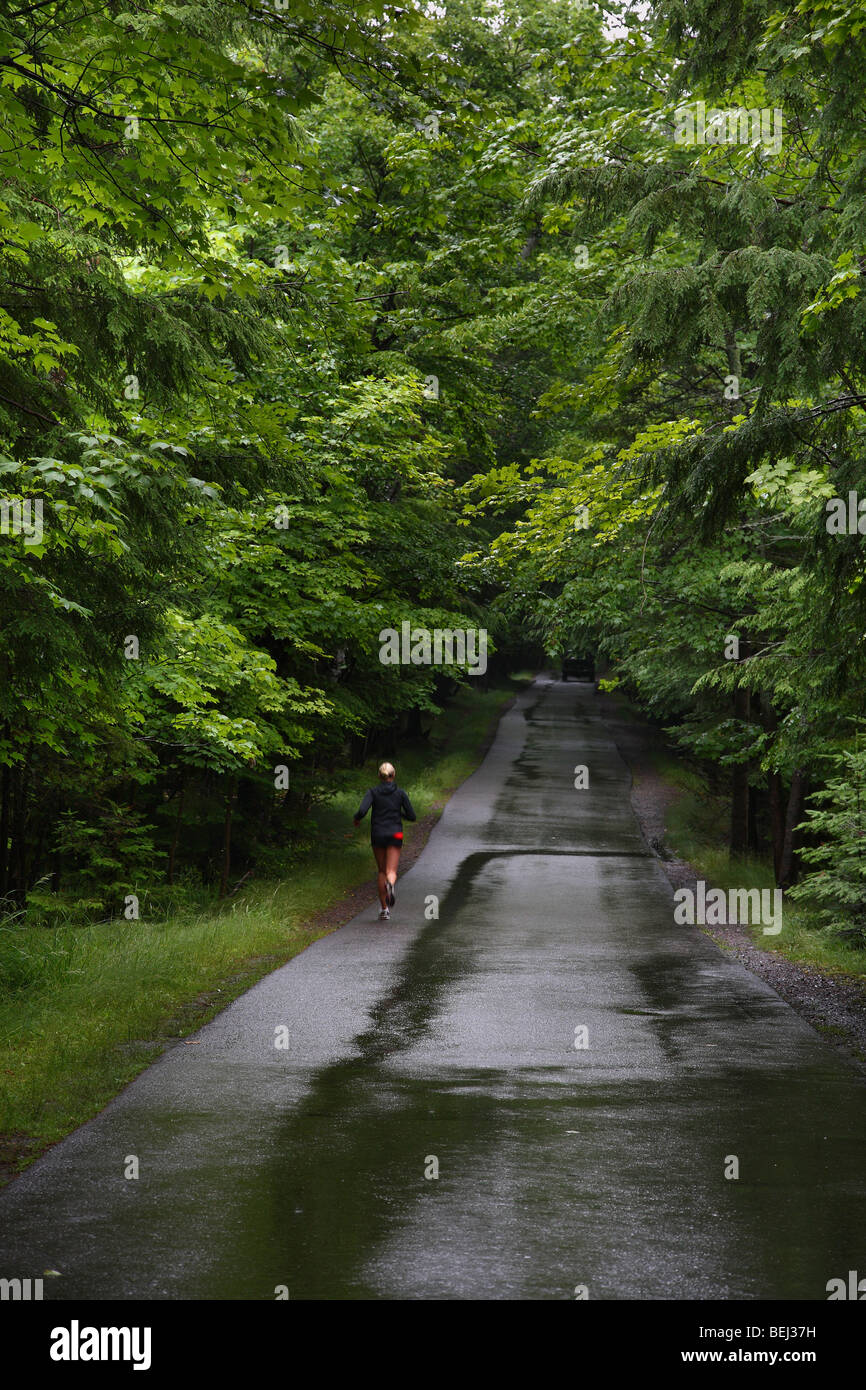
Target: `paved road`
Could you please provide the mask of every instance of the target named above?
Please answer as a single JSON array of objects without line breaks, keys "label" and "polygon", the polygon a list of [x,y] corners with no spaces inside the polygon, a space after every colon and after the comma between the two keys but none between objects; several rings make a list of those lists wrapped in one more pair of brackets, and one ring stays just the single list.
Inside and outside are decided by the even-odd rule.
[{"label": "paved road", "polygon": [[[425,851],[400,884],[395,920],[380,928],[374,906],[261,982],[199,1033],[200,1046],[173,1048],[97,1118],[44,1157],[0,1196],[0,1276],[37,1276],[48,1267],[63,1273],[45,1286],[51,1298],[270,1299],[284,1285],[292,1299],[572,1299],[581,1285],[592,1299],[826,1299],[826,1281],[866,1267],[863,1159],[866,1130],[866,1086],[768,986],[725,957],[697,929],[673,925],[672,893],[630,812],[628,773],[593,706],[592,686],[537,681],[503,720],[485,763],[451,800]],[[122,1177],[128,1154],[140,1158],[139,1180]],[[588,765],[590,788],[575,790],[573,769]],[[275,1029],[287,1027],[289,1049],[275,1048]],[[725,1179],[730,1155],[739,1161],[739,1179]],[[586,1028],[587,1047],[575,1048],[577,1028]]]}]

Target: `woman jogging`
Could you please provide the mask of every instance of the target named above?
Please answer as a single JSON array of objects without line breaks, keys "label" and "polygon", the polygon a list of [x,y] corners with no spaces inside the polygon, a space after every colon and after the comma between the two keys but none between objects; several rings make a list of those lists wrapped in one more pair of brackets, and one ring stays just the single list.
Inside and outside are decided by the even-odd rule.
[{"label": "woman jogging", "polygon": [[397,871],[403,840],[402,817],[415,822],[416,816],[406,792],[396,785],[394,766],[386,762],[379,767],[380,784],[366,791],[354,819],[355,828],[371,807],[371,842],[378,869],[378,890],[381,907],[379,921],[390,921],[390,908],[394,905]]}]

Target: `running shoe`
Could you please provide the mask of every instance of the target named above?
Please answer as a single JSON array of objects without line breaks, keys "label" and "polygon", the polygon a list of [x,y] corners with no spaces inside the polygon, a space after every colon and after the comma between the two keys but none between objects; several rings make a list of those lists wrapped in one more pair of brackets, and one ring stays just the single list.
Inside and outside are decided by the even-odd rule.
[{"label": "running shoe", "polygon": [[379,921],[386,921],[390,920],[390,911],[388,907],[380,909]]}]

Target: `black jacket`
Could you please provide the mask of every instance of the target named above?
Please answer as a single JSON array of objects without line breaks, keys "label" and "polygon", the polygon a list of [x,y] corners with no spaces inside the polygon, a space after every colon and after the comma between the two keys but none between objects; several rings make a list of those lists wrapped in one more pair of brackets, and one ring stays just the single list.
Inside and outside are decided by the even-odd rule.
[{"label": "black jacket", "polygon": [[360,821],[372,806],[371,825],[371,839],[383,839],[402,832],[402,817],[412,822],[417,819],[406,792],[392,782],[382,783],[369,789],[365,794],[355,816],[355,822]]}]

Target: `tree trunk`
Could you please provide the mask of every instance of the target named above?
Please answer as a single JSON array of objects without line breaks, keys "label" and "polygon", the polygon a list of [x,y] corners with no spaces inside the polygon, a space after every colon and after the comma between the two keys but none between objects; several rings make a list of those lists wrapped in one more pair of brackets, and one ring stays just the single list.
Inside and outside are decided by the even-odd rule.
[{"label": "tree trunk", "polygon": [[226,896],[230,869],[231,844],[232,812],[235,790],[234,784],[231,782],[226,799],[226,809],[224,831],[224,844],[223,863],[219,895],[220,900]]},{"label": "tree trunk", "polygon": [[[749,813],[750,809],[749,764],[747,762],[734,765],[733,776],[729,853],[732,857],[747,854],[749,847]],[[734,692],[734,716],[736,720],[748,723],[750,715],[750,691],[740,688]]]},{"label": "tree trunk", "polygon": [[25,853],[25,826],[26,816],[24,771],[20,766],[10,771],[9,783],[8,830],[8,844],[4,895],[15,908],[23,908],[26,902],[24,857]]},{"label": "tree trunk", "polygon": [[2,788],[0,788],[0,900],[5,896],[8,884],[8,846],[9,824],[10,780],[11,773],[9,765],[4,765],[2,772]]},{"label": "tree trunk", "polygon": [[796,878],[796,865],[794,843],[795,827],[802,821],[806,782],[804,772],[798,768],[793,773],[786,811],[782,851],[778,877],[778,886],[785,889],[791,886]]},{"label": "tree trunk", "polygon": [[18,901],[23,908],[26,904],[28,881],[28,806],[31,770],[32,742],[27,751],[21,771],[18,796],[13,825],[13,836],[16,842],[16,886]]},{"label": "tree trunk", "polygon": [[173,885],[176,853],[178,842],[185,791],[185,786],[183,782],[180,788],[178,806],[173,835],[169,852],[167,879],[168,885]]},{"label": "tree trunk", "polygon": [[45,820],[43,818],[40,822],[33,855],[28,867],[28,874],[27,885],[28,889],[39,879],[45,850],[47,831]]},{"label": "tree trunk", "polygon": [[768,772],[767,777],[768,783],[773,861],[775,882],[779,887],[785,828],[785,817],[783,787],[781,775],[777,772]]},{"label": "tree trunk", "polygon": [[729,374],[738,378],[742,375],[741,356],[735,333],[732,327],[726,325],[725,332],[725,348]]},{"label": "tree trunk", "polygon": [[748,831],[748,842],[749,852],[754,855],[758,855],[761,849],[759,820],[761,815],[763,790],[750,785],[749,790]]},{"label": "tree trunk", "polygon": [[[768,771],[767,776],[770,839],[774,871],[774,880],[778,886],[783,847],[785,816],[783,784],[781,775],[777,772]],[[762,694],[760,699],[761,721],[766,731],[772,736],[776,735],[778,728],[778,717],[772,702],[766,694]]]}]

